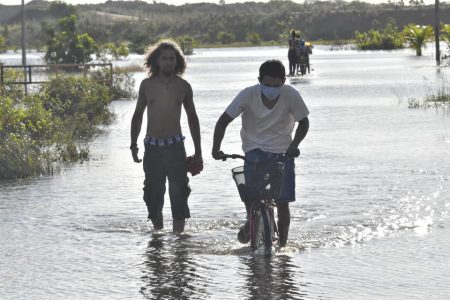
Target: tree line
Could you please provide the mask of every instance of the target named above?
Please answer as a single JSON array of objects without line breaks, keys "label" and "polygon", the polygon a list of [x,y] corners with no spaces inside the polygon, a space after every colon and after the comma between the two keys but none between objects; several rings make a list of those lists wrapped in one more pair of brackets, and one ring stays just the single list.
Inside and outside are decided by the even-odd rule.
[{"label": "tree line", "polygon": [[[142,53],[148,45],[162,38],[176,38],[181,41],[187,41],[196,45],[243,43],[257,45],[261,43],[284,44],[288,38],[289,31],[293,29],[300,31],[303,38],[309,40],[346,40],[355,39],[355,32],[367,32],[372,29],[380,30],[380,24],[387,24],[392,21],[401,28],[411,23],[429,25],[434,23],[434,6],[426,6],[420,1],[411,1],[406,6],[402,0],[376,5],[358,1],[346,2],[340,0],[328,1],[307,0],[303,3],[295,3],[290,1],[274,0],[264,3],[251,2],[227,4],[224,0],[219,4],[205,3],[176,6],[159,2],[149,3],[141,1],[108,1],[102,4],[72,5],[61,2],[50,2],[36,0],[27,4],[27,34],[29,47],[41,49],[47,48],[50,30],[56,27],[61,18],[76,15],[77,30],[81,33],[85,33],[100,45],[125,43],[132,52]],[[15,14],[11,11],[8,15],[0,14],[0,48],[16,48],[20,48],[20,10]],[[441,3],[441,22],[450,24],[450,5]]]}]

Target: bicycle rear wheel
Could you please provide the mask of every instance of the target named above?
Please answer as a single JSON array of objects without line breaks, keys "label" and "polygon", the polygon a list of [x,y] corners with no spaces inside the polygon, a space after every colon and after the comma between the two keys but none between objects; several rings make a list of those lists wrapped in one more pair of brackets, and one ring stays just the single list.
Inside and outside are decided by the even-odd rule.
[{"label": "bicycle rear wheel", "polygon": [[300,68],[301,74],[303,77],[306,73],[306,63],[304,62],[302,62]]},{"label": "bicycle rear wheel", "polygon": [[270,221],[270,217],[266,209],[261,208],[261,209],[256,210],[254,218],[253,227],[253,233],[251,237],[251,246],[253,250],[257,250],[264,246],[265,254],[271,254],[273,231],[274,229]]}]

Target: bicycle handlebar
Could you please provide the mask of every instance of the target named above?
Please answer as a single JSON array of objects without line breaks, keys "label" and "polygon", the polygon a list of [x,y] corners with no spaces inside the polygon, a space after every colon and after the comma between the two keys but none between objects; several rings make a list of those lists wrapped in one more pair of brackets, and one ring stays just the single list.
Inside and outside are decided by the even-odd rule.
[{"label": "bicycle handlebar", "polygon": [[250,161],[245,158],[245,156],[236,154],[223,154],[220,159],[222,159],[224,161],[229,158],[234,159],[241,159],[249,163],[251,163]]},{"label": "bicycle handlebar", "polygon": [[[255,164],[255,162],[253,162],[247,159],[245,156],[237,154],[223,154],[219,159],[223,160],[224,161],[229,158],[234,159],[241,159],[248,163],[253,164]],[[280,157],[288,157],[285,154]]]}]

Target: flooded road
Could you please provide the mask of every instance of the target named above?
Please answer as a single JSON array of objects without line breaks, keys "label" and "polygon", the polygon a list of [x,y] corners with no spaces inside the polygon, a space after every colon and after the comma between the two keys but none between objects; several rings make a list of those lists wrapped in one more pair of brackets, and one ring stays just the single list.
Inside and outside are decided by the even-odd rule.
[{"label": "flooded road", "polygon": [[[301,147],[301,157],[296,161],[297,185],[297,201],[291,207],[292,216],[289,246],[269,259],[253,255],[250,249],[237,241],[236,234],[246,215],[231,176],[231,168],[240,165],[239,161],[214,161],[210,156],[214,124],[232,99],[243,87],[256,83],[259,65],[266,59],[279,58],[287,65],[287,51],[282,48],[197,49],[196,55],[189,57],[186,78],[192,85],[201,126],[205,168],[202,174],[191,179],[192,192],[190,202],[192,218],[188,221],[185,235],[171,235],[170,203],[166,200],[164,232],[153,232],[146,220],[146,209],[142,197],[143,165],[133,163],[129,149],[129,131],[135,100],[114,101],[111,106],[118,120],[104,129],[90,144],[91,159],[86,163],[69,166],[56,175],[25,180],[0,182],[0,279],[0,298],[9,299],[252,299],[446,299],[450,292],[450,143],[450,117],[442,111],[408,109],[408,97],[420,98],[438,89],[448,76],[449,68],[435,69],[431,48],[423,57],[415,57],[411,50],[368,52],[348,50],[337,51],[316,47],[311,58],[313,72],[304,78],[288,79],[301,93],[310,111],[310,132]],[[227,130],[222,149],[229,153],[240,153],[239,121],[235,120]],[[193,153],[192,141],[183,116],[188,156]],[[14,61],[15,55],[1,55],[0,61]],[[138,84],[147,75],[143,72],[135,75]],[[142,62],[142,56],[132,56],[129,62]]]}]

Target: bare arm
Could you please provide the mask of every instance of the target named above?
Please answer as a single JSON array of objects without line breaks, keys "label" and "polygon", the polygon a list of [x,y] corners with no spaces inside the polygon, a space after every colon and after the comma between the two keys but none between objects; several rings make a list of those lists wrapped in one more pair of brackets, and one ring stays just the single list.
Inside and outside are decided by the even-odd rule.
[{"label": "bare arm", "polygon": [[[299,121],[298,124],[293,140],[290,145],[287,151],[287,154],[291,156],[298,156],[299,152],[298,151],[299,144],[300,144],[307,134],[309,129],[309,121],[308,117],[305,117],[305,118]],[[294,154],[298,153],[297,155]]]},{"label": "bare arm", "polygon": [[192,136],[195,149],[195,155],[194,155],[196,159],[202,159],[201,140],[200,128],[199,119],[195,107],[193,100],[193,94],[192,89],[190,85],[188,85],[188,91],[183,104],[186,112],[191,135]]},{"label": "bare arm", "polygon": [[220,117],[216,124],[214,132],[213,141],[212,156],[216,159],[220,159],[220,153],[218,156],[218,152],[220,151],[221,144],[225,134],[226,129],[228,126],[233,120],[225,111]]},{"label": "bare arm", "polygon": [[130,148],[132,151],[133,160],[138,163],[142,161],[138,157],[138,153],[137,140],[140,133],[143,119],[143,115],[145,111],[147,104],[144,91],[143,82],[142,82],[139,90],[139,94],[138,99],[131,123],[131,144]]}]

